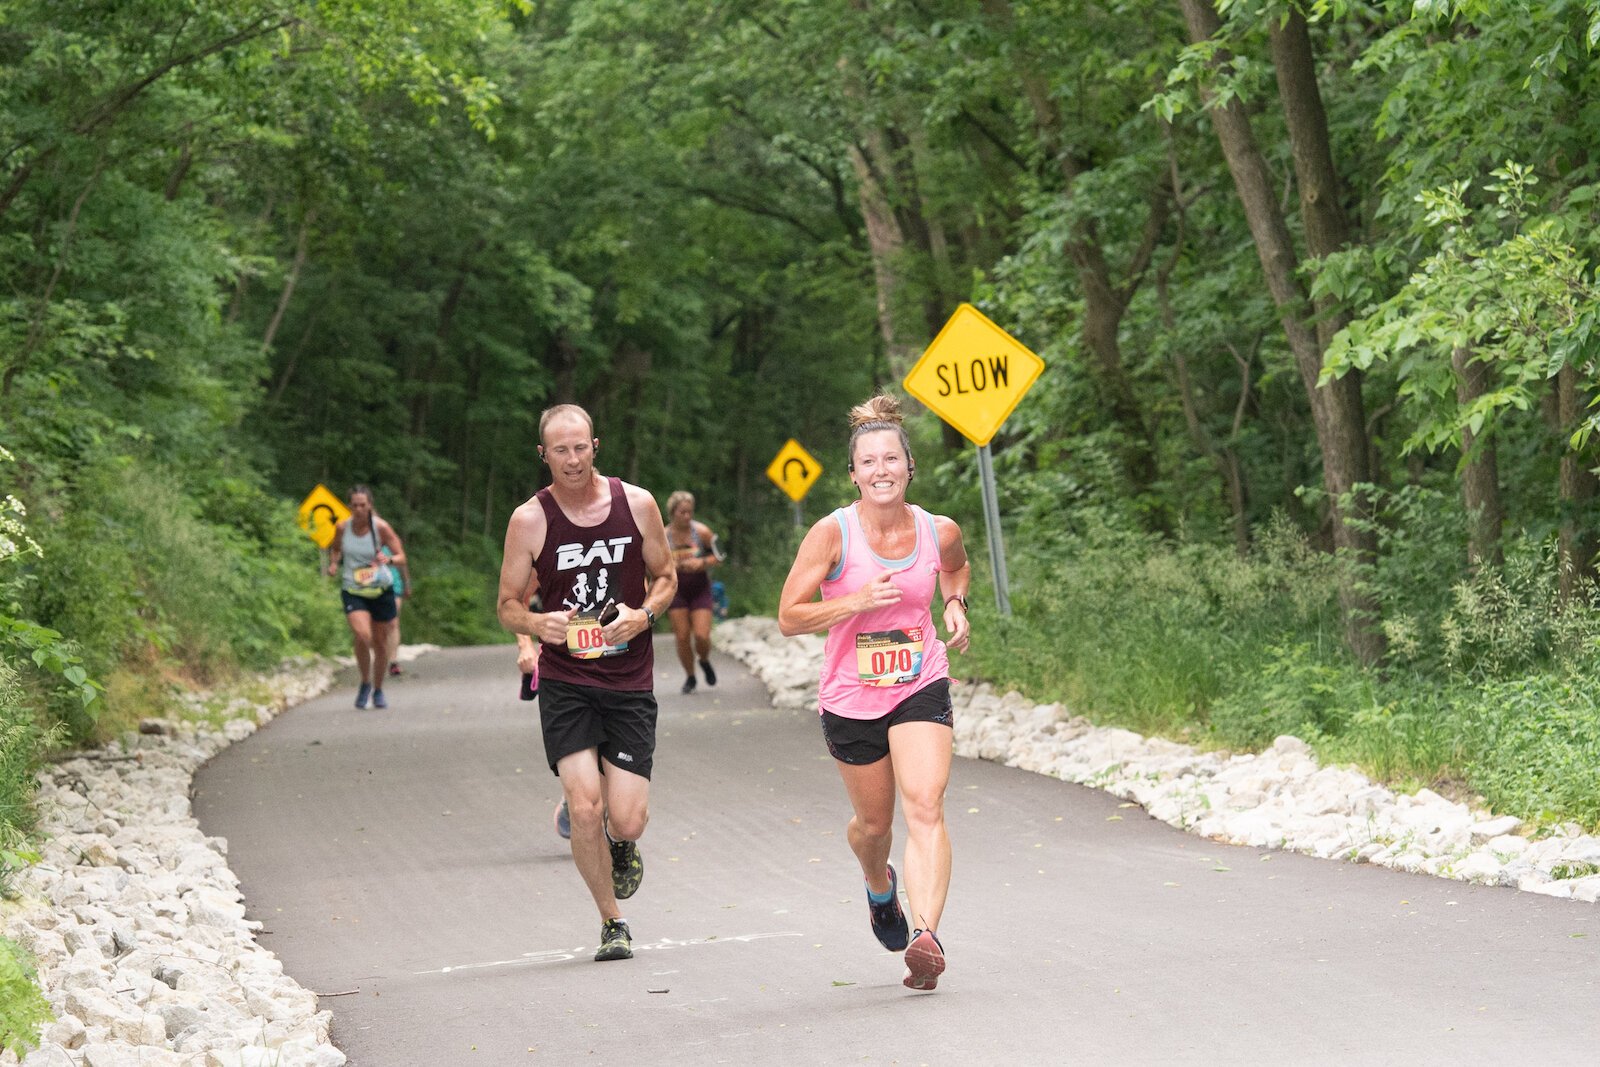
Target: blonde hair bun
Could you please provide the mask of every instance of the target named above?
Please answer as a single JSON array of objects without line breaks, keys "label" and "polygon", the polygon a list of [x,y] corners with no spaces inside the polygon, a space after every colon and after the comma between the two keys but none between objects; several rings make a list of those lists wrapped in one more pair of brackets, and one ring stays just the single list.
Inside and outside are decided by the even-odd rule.
[{"label": "blonde hair bun", "polygon": [[849,414],[850,425],[853,430],[867,424],[877,422],[888,423],[898,427],[904,422],[899,402],[893,395],[880,394],[852,408]]}]

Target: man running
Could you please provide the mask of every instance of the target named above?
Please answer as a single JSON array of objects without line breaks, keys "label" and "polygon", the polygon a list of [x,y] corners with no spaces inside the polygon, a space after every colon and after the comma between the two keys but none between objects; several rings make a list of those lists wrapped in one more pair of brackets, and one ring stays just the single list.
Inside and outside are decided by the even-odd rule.
[{"label": "man running", "polygon": [[[560,778],[570,822],[570,842],[573,859],[601,914],[602,934],[596,961],[631,958],[631,934],[616,901],[632,897],[643,877],[643,862],[637,843],[646,826],[657,714],[653,688],[652,625],[674,596],[677,578],[658,506],[650,492],[594,470],[598,442],[589,413],[575,405],[557,405],[541,414],[539,457],[550,469],[553,483],[515,510],[508,524],[499,589],[498,615],[503,628],[541,641],[539,705],[547,763]],[[529,590],[537,590],[544,612],[529,611]]]}]

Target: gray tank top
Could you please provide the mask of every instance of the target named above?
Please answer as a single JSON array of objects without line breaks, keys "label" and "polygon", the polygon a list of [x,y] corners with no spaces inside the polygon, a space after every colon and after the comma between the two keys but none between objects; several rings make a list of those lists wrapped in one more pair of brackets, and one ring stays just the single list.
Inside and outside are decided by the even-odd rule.
[{"label": "gray tank top", "polygon": [[377,537],[374,517],[367,534],[355,534],[350,523],[345,524],[341,542],[341,587],[344,591],[353,592],[358,588],[372,586],[390,587],[394,584],[392,568],[385,567],[378,572],[375,581],[364,574],[358,576],[357,571],[369,571],[374,565],[379,544]]}]

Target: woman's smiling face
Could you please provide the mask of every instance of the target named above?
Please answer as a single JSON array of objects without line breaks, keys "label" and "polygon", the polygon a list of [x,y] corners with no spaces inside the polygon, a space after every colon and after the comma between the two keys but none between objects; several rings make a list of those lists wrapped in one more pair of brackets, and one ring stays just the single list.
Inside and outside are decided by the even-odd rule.
[{"label": "woman's smiling face", "polygon": [[902,444],[901,436],[896,430],[884,429],[865,433],[856,439],[851,477],[865,500],[888,503],[904,496],[910,477],[910,458]]}]

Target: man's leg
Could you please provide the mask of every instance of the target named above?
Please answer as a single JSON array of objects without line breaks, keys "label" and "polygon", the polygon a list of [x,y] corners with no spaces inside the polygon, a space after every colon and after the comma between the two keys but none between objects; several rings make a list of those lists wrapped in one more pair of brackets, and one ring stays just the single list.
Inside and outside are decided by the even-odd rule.
[{"label": "man's leg", "polygon": [[591,748],[565,756],[556,763],[567,804],[571,831],[570,846],[575,865],[589,890],[603,921],[621,917],[613,888],[611,874],[612,860],[605,829],[606,811],[606,784],[600,773],[596,749]]},{"label": "man's leg", "polygon": [[643,835],[649,819],[648,803],[650,780],[607,762],[603,779],[603,785],[611,839],[619,841],[638,841]]}]

